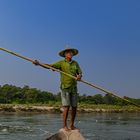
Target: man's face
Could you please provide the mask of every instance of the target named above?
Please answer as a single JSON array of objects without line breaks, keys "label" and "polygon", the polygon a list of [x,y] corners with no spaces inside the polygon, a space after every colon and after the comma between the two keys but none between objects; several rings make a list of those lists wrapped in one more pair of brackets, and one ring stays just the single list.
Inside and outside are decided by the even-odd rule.
[{"label": "man's face", "polygon": [[72,51],[66,51],[65,54],[65,58],[67,58],[72,59],[73,55]]}]

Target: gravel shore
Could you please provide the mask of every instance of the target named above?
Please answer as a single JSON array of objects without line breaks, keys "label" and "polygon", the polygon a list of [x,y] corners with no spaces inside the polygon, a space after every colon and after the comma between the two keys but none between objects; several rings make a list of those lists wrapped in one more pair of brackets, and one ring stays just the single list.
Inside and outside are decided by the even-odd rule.
[{"label": "gravel shore", "polygon": [[[61,113],[63,112],[63,108],[61,107],[53,107],[45,105],[22,105],[18,104],[20,105],[6,104],[0,104],[0,112],[34,112],[49,113]],[[123,112],[121,113],[126,112],[140,112],[140,109],[138,108],[128,108],[124,109],[126,108],[118,109],[110,109],[112,108],[106,109],[102,108],[98,108],[98,106],[95,108],[85,108],[79,107],[78,110],[79,113],[90,113],[94,112],[101,113],[119,113]]]}]

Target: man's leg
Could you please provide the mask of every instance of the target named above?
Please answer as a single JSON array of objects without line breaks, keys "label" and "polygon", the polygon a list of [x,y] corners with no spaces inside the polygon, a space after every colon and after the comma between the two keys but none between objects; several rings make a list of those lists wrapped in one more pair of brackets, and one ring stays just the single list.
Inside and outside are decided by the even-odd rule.
[{"label": "man's leg", "polygon": [[70,99],[69,92],[66,90],[62,90],[61,95],[62,104],[64,109],[63,116],[63,127],[67,132],[68,129],[67,124],[67,120],[70,106]]},{"label": "man's leg", "polygon": [[77,107],[72,107],[71,113],[70,126],[71,131],[72,130],[76,129],[76,126],[75,128],[74,123],[77,111]]},{"label": "man's leg", "polygon": [[75,87],[72,89],[72,93],[70,95],[70,99],[72,108],[71,112],[70,123],[70,129],[73,130],[77,128],[74,126],[74,122],[76,117],[77,111],[77,106],[78,98],[77,91],[77,87]]},{"label": "man's leg", "polygon": [[69,130],[67,126],[67,121],[69,110],[69,108],[71,107],[67,106],[62,107],[64,108],[63,117],[63,127],[67,132]]}]

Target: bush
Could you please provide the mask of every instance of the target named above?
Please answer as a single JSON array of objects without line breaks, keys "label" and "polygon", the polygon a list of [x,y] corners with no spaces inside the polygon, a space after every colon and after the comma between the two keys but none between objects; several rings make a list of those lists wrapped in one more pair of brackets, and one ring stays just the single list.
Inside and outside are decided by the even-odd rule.
[{"label": "bush", "polygon": [[[57,94],[56,95],[47,91],[41,91],[35,88],[31,88],[28,86],[24,86],[23,88],[19,87],[18,87],[11,85],[5,84],[7,85],[0,86],[0,103],[5,104],[3,103],[9,104],[7,103],[14,104],[33,104],[37,103],[38,104],[49,104],[50,106],[55,105],[60,105],[61,103],[61,94],[60,92]],[[129,104],[125,101],[121,99],[115,97],[110,94],[106,94],[105,96],[100,95],[102,94],[97,94],[93,96],[81,95],[78,94],[79,98],[79,103],[82,104],[100,104],[115,105],[119,105],[124,106],[122,105],[127,105]],[[140,99],[134,99],[127,97],[123,97],[137,104],[140,104]]]}]

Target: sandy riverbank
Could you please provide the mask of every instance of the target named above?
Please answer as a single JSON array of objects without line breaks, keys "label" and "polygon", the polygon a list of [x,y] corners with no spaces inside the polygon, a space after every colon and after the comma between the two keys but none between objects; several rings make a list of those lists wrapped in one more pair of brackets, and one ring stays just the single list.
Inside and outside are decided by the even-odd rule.
[{"label": "sandy riverbank", "polygon": [[[64,109],[59,106],[55,107],[54,106],[42,105],[36,105],[16,104],[17,105],[9,104],[0,104],[0,112],[33,112],[50,113],[61,113],[63,110]],[[79,106],[78,111],[80,113],[90,113],[94,112],[101,113],[113,113],[130,112],[140,112],[140,108],[135,107],[131,106],[125,106],[121,107],[117,106],[98,105],[94,105],[90,107],[85,107]]]}]

